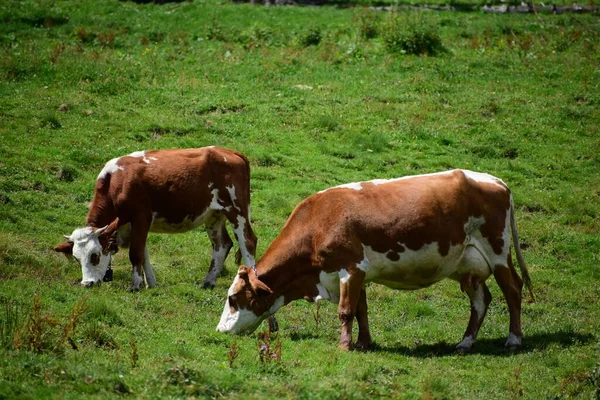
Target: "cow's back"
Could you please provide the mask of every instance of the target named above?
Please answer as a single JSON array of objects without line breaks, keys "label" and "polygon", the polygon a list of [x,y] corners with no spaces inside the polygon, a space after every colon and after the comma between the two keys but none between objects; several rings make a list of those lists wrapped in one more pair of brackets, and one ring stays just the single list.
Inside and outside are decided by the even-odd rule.
[{"label": "cow's back", "polygon": [[[326,272],[335,272],[342,265],[361,264],[365,259],[365,251],[371,252],[373,261],[376,257],[378,262],[396,264],[408,259],[409,254],[420,256],[419,251],[432,253],[431,264],[433,269],[441,259],[459,257],[468,234],[466,228],[472,219],[483,218],[486,222],[476,227],[499,254],[504,250],[503,232],[510,201],[510,193],[502,181],[489,175],[458,170],[447,172],[387,180],[379,180],[342,185],[312,195],[297,206],[277,240],[283,243],[288,242],[297,248],[293,253],[307,253],[313,264]],[[274,246],[291,251],[290,245]],[[265,257],[276,257],[267,250]]]},{"label": "cow's back", "polygon": [[137,152],[108,161],[97,179],[95,197],[88,219],[94,214],[95,203],[104,209],[113,208],[112,214],[126,220],[137,210],[147,209],[153,215],[159,215],[164,220],[175,223],[179,222],[186,218],[192,219],[202,214],[209,206],[213,200],[212,191],[216,190],[222,196],[231,197],[230,192],[237,187],[244,192],[245,199],[249,193],[249,170],[247,158],[237,151],[217,147],[207,147],[195,149],[180,149],[156,150]]}]

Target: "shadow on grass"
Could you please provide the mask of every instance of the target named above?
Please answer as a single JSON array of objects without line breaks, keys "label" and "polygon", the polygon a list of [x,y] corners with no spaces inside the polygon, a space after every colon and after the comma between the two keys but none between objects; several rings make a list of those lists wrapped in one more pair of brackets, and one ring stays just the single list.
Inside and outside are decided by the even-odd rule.
[{"label": "shadow on grass", "polygon": [[[553,345],[557,345],[563,347],[568,347],[578,344],[586,344],[596,339],[594,335],[585,333],[577,333],[570,330],[560,330],[562,331],[535,334],[523,337],[523,344],[521,348],[513,353],[504,348],[505,338],[489,339],[478,339],[470,354],[476,354],[505,357],[520,353],[527,353],[538,350],[543,350]],[[437,357],[452,356],[457,354],[455,348],[456,344],[450,344],[443,341],[438,343],[419,345],[412,347],[404,346],[384,347],[375,343],[373,347],[372,351],[377,352],[385,352],[401,354],[408,356],[424,358]]]}]

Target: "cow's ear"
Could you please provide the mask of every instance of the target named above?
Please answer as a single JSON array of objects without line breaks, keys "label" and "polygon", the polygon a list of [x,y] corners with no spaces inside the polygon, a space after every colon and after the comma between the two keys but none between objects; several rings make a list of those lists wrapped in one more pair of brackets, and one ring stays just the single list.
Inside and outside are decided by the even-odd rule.
[{"label": "cow's ear", "polygon": [[241,265],[238,270],[238,276],[243,280],[246,282],[250,281],[249,280],[249,276],[248,272],[249,268],[243,265]]},{"label": "cow's ear", "polygon": [[253,290],[256,294],[260,296],[264,296],[272,294],[273,292],[266,284],[256,277],[254,275],[250,274],[249,276],[250,284]]},{"label": "cow's ear", "polygon": [[65,256],[72,256],[73,248],[73,242],[68,241],[55,246],[54,249],[57,253],[58,252],[65,254]]}]

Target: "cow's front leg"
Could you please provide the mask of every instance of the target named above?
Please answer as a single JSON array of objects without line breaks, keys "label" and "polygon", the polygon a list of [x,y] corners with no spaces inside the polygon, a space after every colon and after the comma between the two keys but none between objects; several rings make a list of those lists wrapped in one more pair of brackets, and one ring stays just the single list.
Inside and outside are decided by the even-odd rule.
[{"label": "cow's front leg", "polygon": [[[131,238],[131,242],[129,252],[129,257],[133,268],[131,286],[131,291],[140,291],[140,285],[143,281],[143,269],[145,264],[146,246],[147,237],[150,224],[150,222],[145,220],[132,223]],[[153,272],[151,273],[153,280],[154,278]]]},{"label": "cow's front leg", "polygon": [[364,287],[360,291],[360,296],[356,311],[356,318],[358,323],[359,329],[358,338],[354,348],[361,350],[369,350],[372,344],[368,321],[368,316],[366,295],[366,291]]},{"label": "cow's front leg", "polygon": [[341,324],[341,336],[339,344],[339,348],[345,350],[352,350],[352,324],[357,312],[357,307],[360,299],[365,273],[359,269],[355,269],[351,271],[347,271],[343,269],[340,272],[340,296],[338,314]]},{"label": "cow's front leg", "polygon": [[473,285],[466,287],[465,289],[470,299],[471,309],[471,313],[468,325],[462,340],[456,347],[456,351],[463,353],[469,352],[476,340],[477,335],[488,309],[492,297],[487,286],[484,282],[480,282],[477,286]]}]

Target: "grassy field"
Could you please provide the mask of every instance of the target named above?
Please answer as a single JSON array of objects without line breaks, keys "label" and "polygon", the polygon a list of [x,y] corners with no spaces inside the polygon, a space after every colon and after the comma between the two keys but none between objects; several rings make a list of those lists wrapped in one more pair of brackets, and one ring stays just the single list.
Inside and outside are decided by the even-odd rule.
[{"label": "grassy field", "polygon": [[[0,399],[38,398],[330,398],[599,399],[600,393],[600,27],[597,15],[489,15],[478,13],[422,12],[376,13],[363,8],[263,7],[204,0],[159,6],[117,1],[74,1],[27,0],[0,3]],[[150,235],[149,246],[159,287],[137,293],[128,292],[131,271],[125,250],[114,258],[115,281],[93,289],[80,288],[81,268],[50,249],[84,223],[96,176],[107,160],[136,150],[215,145],[239,149],[251,158],[253,227],[259,238],[258,256],[276,236],[294,206],[311,193],[341,183],[461,168],[487,172],[504,179],[514,192],[519,230],[537,301],[523,300],[524,347],[513,355],[502,348],[508,332],[508,311],[497,284],[489,284],[494,298],[473,353],[461,357],[453,352],[467,325],[470,304],[457,283],[449,281],[417,292],[397,292],[373,284],[367,287],[374,352],[339,352],[339,324],[335,304],[295,302],[278,311],[280,334],[264,338],[265,324],[254,335],[236,338],[215,332],[227,289],[237,268],[231,256],[213,291],[199,288],[210,261],[209,240],[202,231],[181,235]],[[268,340],[268,358],[258,349]]]}]

